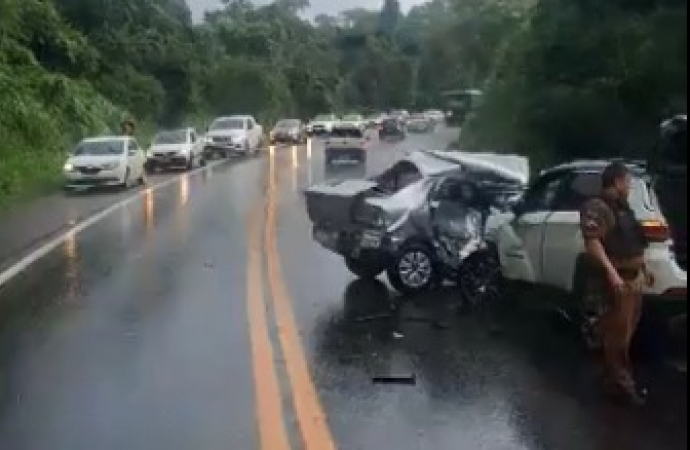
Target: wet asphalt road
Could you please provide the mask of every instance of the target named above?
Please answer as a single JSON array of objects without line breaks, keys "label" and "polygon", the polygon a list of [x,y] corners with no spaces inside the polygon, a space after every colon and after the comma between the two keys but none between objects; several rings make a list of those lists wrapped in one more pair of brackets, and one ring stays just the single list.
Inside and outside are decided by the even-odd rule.
[{"label": "wet asphalt road", "polygon": [[[385,284],[355,281],[339,259],[312,242],[300,190],[315,182],[344,174],[324,172],[322,147],[316,143],[307,147],[279,147],[262,158],[224,164],[186,176],[162,188],[145,190],[141,196],[82,232],[69,236],[60,246],[0,288],[0,450],[183,449],[281,450],[288,448],[361,450],[400,449],[476,450],[550,449],[597,450],[686,449],[687,389],[684,376],[645,366],[642,375],[653,390],[648,408],[629,410],[607,404],[599,397],[596,368],[564,325],[524,305],[511,309],[502,335],[490,336],[484,323],[473,314],[458,314],[452,289],[413,299],[398,299]],[[451,134],[441,130],[432,136],[413,136],[398,145],[372,141],[367,173],[379,172],[408,150],[445,146]],[[376,384],[373,376],[414,376],[414,384]],[[380,313],[392,316],[384,320],[365,320]],[[62,199],[68,206],[83,199]]]}]

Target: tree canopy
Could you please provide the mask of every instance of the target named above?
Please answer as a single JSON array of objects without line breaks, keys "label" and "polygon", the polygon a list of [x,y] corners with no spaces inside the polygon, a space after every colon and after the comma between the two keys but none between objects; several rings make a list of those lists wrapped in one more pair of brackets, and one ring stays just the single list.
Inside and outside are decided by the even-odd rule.
[{"label": "tree canopy", "polygon": [[317,113],[408,108],[443,107],[442,91],[459,88],[478,88],[485,91],[485,103],[468,119],[460,141],[465,148],[517,151],[547,162],[571,157],[610,154],[642,154],[650,148],[661,118],[686,108],[686,1],[674,0],[595,1],[582,0],[431,0],[404,13],[397,0],[381,0],[377,10],[352,9],[333,16],[321,15],[310,21],[301,17],[309,0],[277,0],[261,7],[248,0],[223,0],[222,9],[207,14],[202,22],[194,24],[186,0],[2,0],[0,8],[0,198],[21,192],[59,174],[59,162],[67,147],[86,134],[112,131],[124,116],[134,116],[142,130],[201,122],[216,114],[249,113],[268,124],[282,116],[311,117]]}]

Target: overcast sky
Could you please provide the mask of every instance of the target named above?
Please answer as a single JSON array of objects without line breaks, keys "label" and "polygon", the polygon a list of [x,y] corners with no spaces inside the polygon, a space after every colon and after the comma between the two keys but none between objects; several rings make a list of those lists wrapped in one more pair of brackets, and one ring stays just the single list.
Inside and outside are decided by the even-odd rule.
[{"label": "overcast sky", "polygon": [[[379,9],[383,3],[383,0],[310,0],[311,7],[307,14],[312,17],[318,14],[323,13],[334,15],[340,11],[360,7],[371,9]],[[220,0],[186,0],[192,10],[196,19],[202,18],[205,10],[217,8],[220,4]],[[407,11],[412,5],[424,3],[424,0],[399,0],[403,10]],[[271,0],[256,0],[257,3],[267,3]]]}]

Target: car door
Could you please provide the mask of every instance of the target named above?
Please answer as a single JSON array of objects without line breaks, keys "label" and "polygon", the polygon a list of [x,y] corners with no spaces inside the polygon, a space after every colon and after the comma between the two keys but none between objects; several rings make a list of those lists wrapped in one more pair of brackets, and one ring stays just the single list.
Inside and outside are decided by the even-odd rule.
[{"label": "car door", "polygon": [[552,208],[553,212],[548,218],[545,229],[543,257],[549,263],[544,265],[542,280],[543,284],[571,292],[577,260],[580,254],[584,253],[584,244],[580,228],[580,208],[585,201],[600,194],[601,190],[601,174],[594,172],[575,172],[565,180],[554,200]]},{"label": "car door", "polygon": [[540,283],[543,272],[544,261],[542,248],[545,234],[545,227],[548,217],[552,214],[551,207],[552,203],[565,175],[561,173],[551,173],[537,180],[525,193],[520,201],[516,204],[514,217],[499,229],[497,239],[498,251],[504,277],[511,280],[533,283]]}]

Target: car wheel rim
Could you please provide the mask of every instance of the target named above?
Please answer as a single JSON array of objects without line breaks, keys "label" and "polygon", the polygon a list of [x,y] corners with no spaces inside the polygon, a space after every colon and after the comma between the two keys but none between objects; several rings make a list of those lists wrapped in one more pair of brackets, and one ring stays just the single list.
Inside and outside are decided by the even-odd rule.
[{"label": "car wheel rim", "polygon": [[432,266],[431,261],[428,255],[421,251],[415,251],[404,254],[398,265],[399,274],[400,278],[404,285],[413,288],[419,288],[429,283],[432,273]]}]

